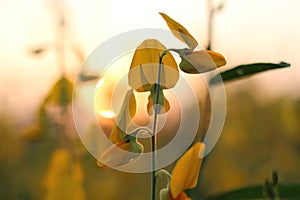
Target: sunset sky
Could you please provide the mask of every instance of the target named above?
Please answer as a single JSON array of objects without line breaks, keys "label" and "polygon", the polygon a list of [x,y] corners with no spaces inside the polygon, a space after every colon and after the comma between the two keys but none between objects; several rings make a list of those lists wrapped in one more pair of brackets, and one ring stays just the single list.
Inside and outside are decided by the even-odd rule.
[{"label": "sunset sky", "polygon": [[[7,111],[12,108],[16,108],[16,115],[24,116],[33,109],[34,105],[39,103],[53,82],[59,75],[60,71],[56,65],[55,54],[56,28],[55,13],[60,3],[64,2],[64,6],[67,28],[65,39],[67,56],[71,58],[66,61],[68,75],[75,77],[79,68],[77,58],[71,53],[71,45],[79,46],[86,56],[94,50],[101,43],[115,35],[135,29],[144,28],[159,28],[168,29],[158,12],[164,12],[184,25],[195,37],[201,45],[205,47],[207,38],[207,5],[205,0],[188,0],[184,1],[174,0],[137,0],[119,1],[115,0],[105,1],[88,0],[84,1],[76,0],[61,1],[57,0],[0,0],[0,23],[1,27],[0,38],[0,62],[1,66],[0,81],[0,111]],[[288,69],[284,69],[263,74],[253,78],[248,83],[263,94],[273,96],[282,96],[299,97],[300,81],[300,62],[299,58],[300,42],[300,2],[296,0],[226,0],[214,2],[225,2],[225,7],[215,16],[213,49],[223,54],[227,58],[228,67],[251,62],[278,62],[283,61],[291,63],[292,67]],[[31,51],[38,47],[47,48],[46,52],[38,56],[32,56]],[[242,86],[246,86],[246,82],[240,82],[228,87],[233,89]]]}]

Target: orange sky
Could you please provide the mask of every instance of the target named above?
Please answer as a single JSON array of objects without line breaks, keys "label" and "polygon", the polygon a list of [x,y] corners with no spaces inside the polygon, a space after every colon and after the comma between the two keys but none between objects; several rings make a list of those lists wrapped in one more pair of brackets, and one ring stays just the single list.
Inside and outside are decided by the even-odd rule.
[{"label": "orange sky", "polygon": [[[300,72],[299,68],[300,64],[298,57],[300,45],[300,16],[299,12],[300,2],[296,0],[227,0],[224,8],[215,18],[215,30],[213,48],[223,54],[228,62],[228,67],[243,63],[258,62],[276,62],[285,61],[292,64],[292,68],[275,71],[260,75],[249,80],[236,83],[227,88],[234,89],[253,84],[255,88],[260,87],[261,94],[269,94],[273,96],[283,95],[294,96],[300,88],[299,84]],[[0,107],[0,111],[16,107],[19,115],[23,116],[37,104],[55,79],[59,74],[59,70],[56,66],[54,50],[55,38],[55,22],[53,18],[53,7],[51,7],[51,0],[1,0],[0,13],[0,23],[1,27],[0,38],[1,44],[0,49],[1,63],[0,84],[0,103],[6,107]],[[86,0],[88,1],[70,0],[65,2],[66,16],[69,22],[69,26],[72,31],[67,35],[66,44],[76,43],[80,45],[86,55],[93,51],[97,46],[107,39],[122,32],[140,28],[167,28],[166,24],[158,14],[158,12],[166,13],[184,25],[197,39],[201,45],[206,46],[206,0],[188,0],[184,1],[174,0],[136,0],[120,1],[114,0],[106,1]],[[68,73],[74,76],[79,68],[74,56],[70,54],[71,59],[67,61]],[[38,46],[46,46],[48,51],[38,57],[32,56],[29,50]]]}]

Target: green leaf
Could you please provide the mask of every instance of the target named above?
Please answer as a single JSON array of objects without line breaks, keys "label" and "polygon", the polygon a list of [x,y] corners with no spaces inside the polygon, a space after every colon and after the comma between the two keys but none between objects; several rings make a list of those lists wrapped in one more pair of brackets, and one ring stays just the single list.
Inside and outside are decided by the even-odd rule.
[{"label": "green leaf", "polygon": [[80,74],[79,73],[79,77],[80,81],[84,81],[82,82],[89,81],[94,81],[99,79],[99,76],[92,75]]},{"label": "green leaf", "polygon": [[[256,63],[250,64],[240,65],[232,69],[220,73],[221,76],[223,80],[223,82],[234,80],[241,78],[244,78],[254,74],[270,70],[275,69],[283,68],[291,66],[290,65],[290,64],[285,62],[281,62],[277,64],[271,63]],[[217,75],[211,79],[210,83],[213,84],[219,83],[220,81]]]},{"label": "green leaf", "polygon": [[[266,198],[263,193],[263,185],[251,185],[253,186],[249,186],[229,191],[221,193],[209,195],[209,196],[203,199],[207,200],[221,200],[250,199],[266,199]],[[278,192],[281,199],[300,199],[300,184],[293,184],[291,185],[279,185],[278,188]]]}]

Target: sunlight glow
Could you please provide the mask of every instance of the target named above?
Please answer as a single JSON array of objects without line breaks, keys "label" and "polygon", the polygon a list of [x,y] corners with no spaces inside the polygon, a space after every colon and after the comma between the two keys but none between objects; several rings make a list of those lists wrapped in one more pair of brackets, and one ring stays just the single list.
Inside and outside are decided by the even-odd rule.
[{"label": "sunlight glow", "polygon": [[102,86],[105,80],[105,77],[101,78],[97,83],[96,88],[98,88]]},{"label": "sunlight glow", "polygon": [[103,111],[98,111],[98,113],[102,116],[106,118],[114,118],[115,115],[113,111],[111,110],[101,110]]}]

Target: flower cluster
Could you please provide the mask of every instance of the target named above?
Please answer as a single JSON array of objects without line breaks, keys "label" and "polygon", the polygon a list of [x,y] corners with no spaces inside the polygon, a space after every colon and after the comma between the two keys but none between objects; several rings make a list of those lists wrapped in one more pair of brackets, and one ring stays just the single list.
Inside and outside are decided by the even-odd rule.
[{"label": "flower cluster", "polygon": [[[165,113],[170,109],[170,104],[164,95],[163,90],[173,88],[176,84],[180,76],[179,69],[185,73],[196,74],[208,72],[213,70],[226,64],[225,58],[220,54],[214,51],[204,50],[194,51],[199,44],[192,35],[187,30],[187,29],[164,13],[160,13],[170,29],[174,36],[187,45],[187,48],[179,49],[168,49],[159,41],[155,39],[147,39],[140,44],[136,49],[130,67],[128,77],[128,82],[132,89],[128,91],[110,136],[112,144],[105,152],[100,155],[98,165],[114,167],[126,164],[138,159],[143,153],[143,145],[139,143],[136,136],[139,130],[131,133],[127,133],[126,129],[136,112],[136,102],[134,92],[150,92],[148,100],[147,108],[149,115]],[[196,187],[199,172],[204,152],[205,146],[202,142],[196,142],[177,162],[173,170],[172,175],[169,175],[169,182],[168,186],[160,191],[160,200],[183,200],[191,199],[183,192],[187,189]],[[178,66],[171,52],[171,51],[179,54],[181,61]],[[123,150],[122,153],[116,153],[119,149]]]}]

